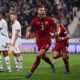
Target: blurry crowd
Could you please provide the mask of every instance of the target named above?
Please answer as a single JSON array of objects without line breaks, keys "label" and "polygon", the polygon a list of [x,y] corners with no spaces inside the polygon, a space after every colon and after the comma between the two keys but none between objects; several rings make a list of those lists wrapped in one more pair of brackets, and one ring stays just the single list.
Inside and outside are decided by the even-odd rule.
[{"label": "blurry crowd", "polygon": [[[43,5],[46,9],[47,15],[53,18],[54,17],[58,16],[59,18],[60,16],[60,20],[61,24],[63,24],[67,29],[68,27],[68,26],[72,21],[74,16],[76,16],[76,13],[73,13],[73,7],[80,7],[79,5],[80,1],[78,0],[0,0],[0,11],[3,11],[5,14],[5,18],[8,24],[9,28],[9,32],[11,32],[11,26],[9,16],[11,12],[15,11],[17,15],[18,19],[20,22],[22,26],[22,35],[23,39],[25,37],[25,33],[26,29],[30,23],[33,18],[37,16],[37,8],[39,5]],[[35,35],[34,30],[36,29],[33,29],[30,37],[33,38]]]}]

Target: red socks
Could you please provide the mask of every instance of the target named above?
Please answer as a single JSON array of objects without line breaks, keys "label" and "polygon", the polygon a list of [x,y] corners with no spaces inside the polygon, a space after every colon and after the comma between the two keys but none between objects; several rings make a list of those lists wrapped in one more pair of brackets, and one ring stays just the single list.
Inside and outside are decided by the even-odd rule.
[{"label": "red socks", "polygon": [[66,71],[70,72],[69,71],[69,63],[67,58],[63,58],[64,63],[65,65]]},{"label": "red socks", "polygon": [[40,56],[37,56],[35,61],[30,72],[33,73],[40,63],[40,58],[41,60]]},{"label": "red socks", "polygon": [[50,57],[46,56],[43,58],[44,61],[51,65],[52,63],[52,61],[48,58]]}]

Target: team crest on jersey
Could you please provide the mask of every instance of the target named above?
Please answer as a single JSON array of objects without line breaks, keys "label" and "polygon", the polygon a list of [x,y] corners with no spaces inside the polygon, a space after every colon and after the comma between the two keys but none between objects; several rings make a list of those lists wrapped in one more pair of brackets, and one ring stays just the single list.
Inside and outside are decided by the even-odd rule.
[{"label": "team crest on jersey", "polygon": [[48,21],[46,21],[45,24],[48,24]]}]

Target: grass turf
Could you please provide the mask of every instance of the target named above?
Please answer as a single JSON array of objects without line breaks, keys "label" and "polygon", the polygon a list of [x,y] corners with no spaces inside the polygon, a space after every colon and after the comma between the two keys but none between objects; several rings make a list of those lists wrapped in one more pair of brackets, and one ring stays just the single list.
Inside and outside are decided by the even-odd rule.
[{"label": "grass turf", "polygon": [[[49,65],[43,61],[41,59],[41,62],[39,66],[36,70],[31,77],[31,78],[28,79],[31,80],[80,80],[80,54],[69,54],[70,69],[71,73],[68,75],[64,75],[65,69],[64,64],[62,60],[62,58],[61,58],[54,60],[52,58],[52,54],[48,54],[46,55],[50,57],[49,58],[53,61],[55,61],[55,67],[56,71],[54,74],[51,70],[51,69],[50,65]],[[4,72],[0,72],[0,80],[28,80],[25,78],[25,74],[28,73],[32,66],[35,60],[36,56],[36,54],[22,54],[23,58],[23,71],[21,72],[12,72],[8,73]],[[14,58],[12,54],[9,54],[11,62],[11,68],[14,69],[15,67]],[[6,65],[5,64],[4,57],[2,56],[4,67],[5,71],[6,69]]]}]

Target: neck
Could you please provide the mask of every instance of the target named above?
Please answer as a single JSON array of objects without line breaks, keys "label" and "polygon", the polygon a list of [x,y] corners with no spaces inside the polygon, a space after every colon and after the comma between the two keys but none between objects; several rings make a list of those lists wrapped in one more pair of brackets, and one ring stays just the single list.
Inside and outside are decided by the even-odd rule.
[{"label": "neck", "polygon": [[1,21],[2,19],[3,18],[0,19]]},{"label": "neck", "polygon": [[40,19],[44,19],[46,15],[38,15]]},{"label": "neck", "polygon": [[15,18],[13,21],[13,24],[16,20]]}]

